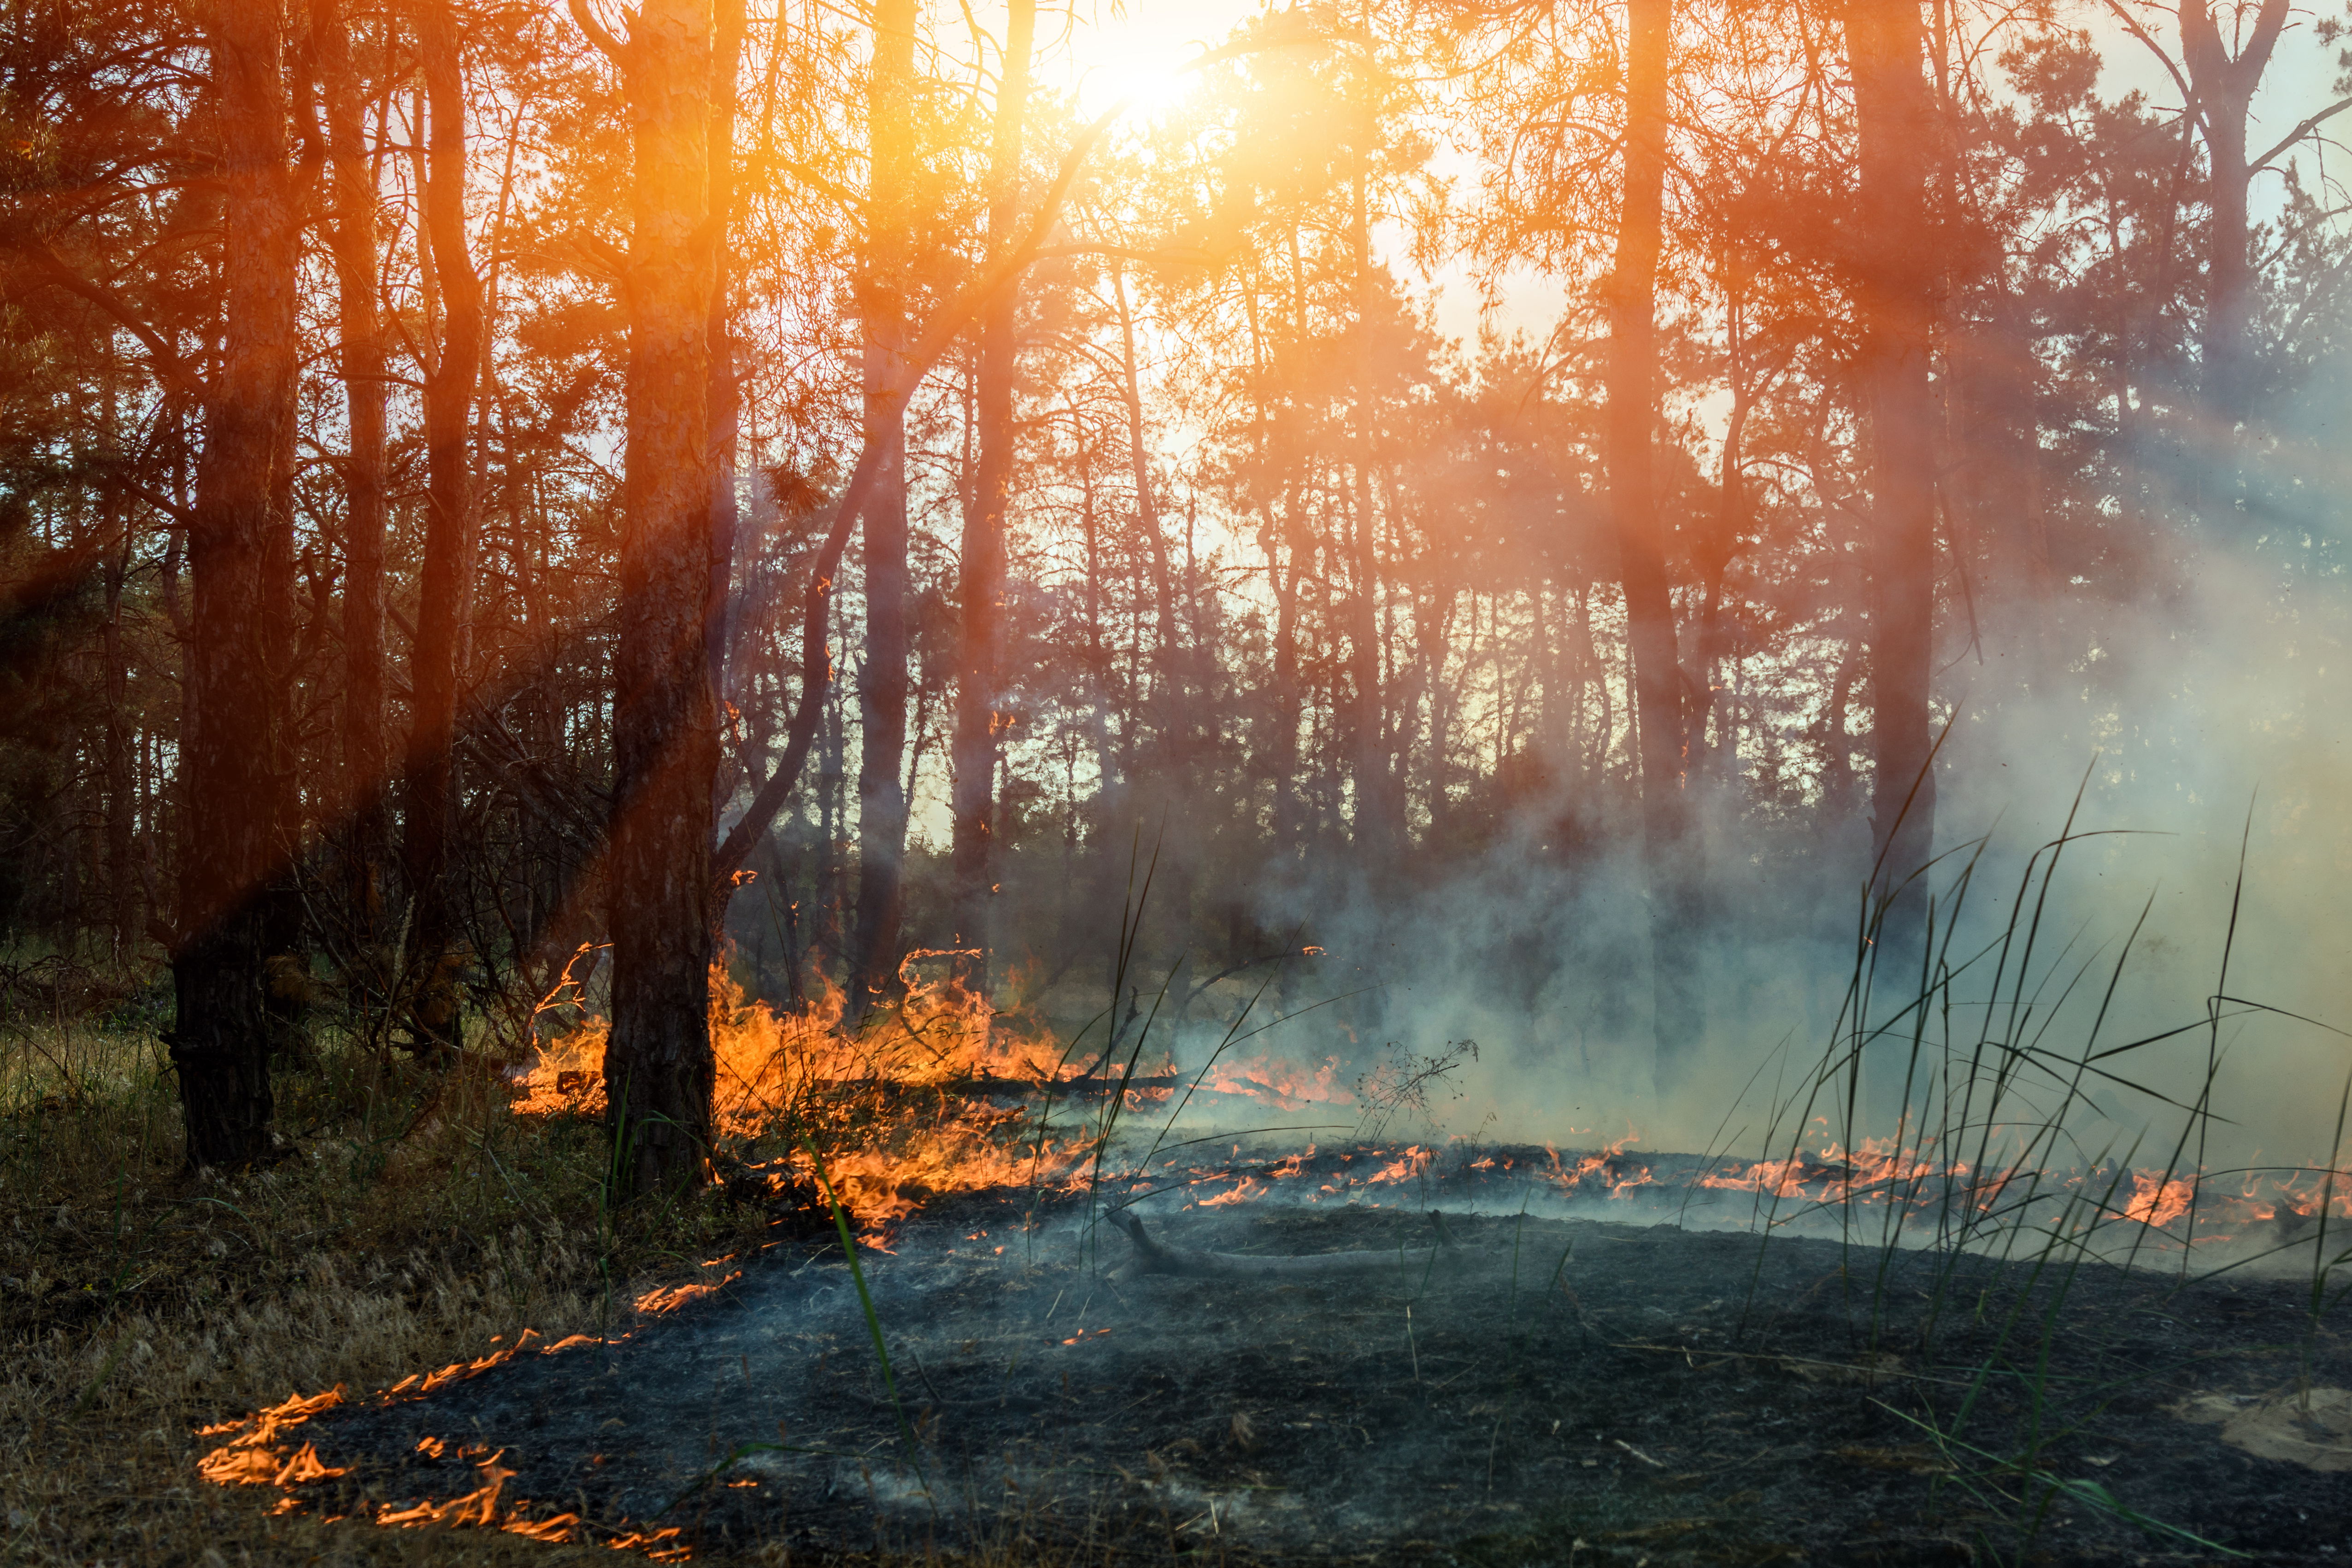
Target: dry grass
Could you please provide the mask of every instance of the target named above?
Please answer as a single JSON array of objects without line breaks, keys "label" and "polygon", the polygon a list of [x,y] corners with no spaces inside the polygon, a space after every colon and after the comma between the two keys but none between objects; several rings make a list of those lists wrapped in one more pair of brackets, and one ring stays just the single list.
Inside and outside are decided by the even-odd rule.
[{"label": "dry grass", "polygon": [[530,1327],[550,1336],[628,1328],[643,1289],[696,1276],[700,1260],[761,1241],[767,1217],[719,1197],[604,1215],[600,1200],[601,1133],[573,1114],[518,1115],[495,1078],[432,1076],[326,1042],[308,1071],[281,1075],[278,1119],[294,1151],[274,1169],[223,1180],[183,1174],[179,1107],[152,1033],[49,1023],[0,1036],[0,1556],[8,1563],[235,1564],[248,1562],[615,1562],[610,1552],[446,1529],[400,1531],[270,1514],[275,1487],[216,1488],[197,1477],[198,1427],[341,1384],[355,1394],[490,1351]]}]

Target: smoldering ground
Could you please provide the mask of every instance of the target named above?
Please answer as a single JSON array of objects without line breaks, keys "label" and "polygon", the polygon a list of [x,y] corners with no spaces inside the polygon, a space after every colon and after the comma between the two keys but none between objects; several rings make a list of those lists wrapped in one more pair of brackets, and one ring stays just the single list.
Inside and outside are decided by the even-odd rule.
[{"label": "smoldering ground", "polygon": [[[1465,1211],[1492,1176],[1459,1165],[1432,1173],[1420,1196],[1447,1206],[1445,1263],[1422,1267],[1423,1217],[1365,1205],[1178,1211],[1167,1197],[1146,1204],[1161,1239],[1244,1260],[1392,1255],[1396,1265],[1330,1275],[1206,1278],[1150,1272],[1083,1201],[1041,1212],[993,1197],[961,1197],[909,1224],[856,1281],[835,1253],[776,1252],[724,1290],[624,1338],[521,1357],[425,1396],[354,1399],[275,1436],[330,1473],[279,1479],[293,1503],[401,1524],[473,1523],[719,1554],[781,1545],[813,1561],[879,1548],[1122,1562],[1349,1560],[1455,1563],[1961,1562],[2026,1541],[2058,1563],[2189,1560],[2209,1541],[2269,1563],[2343,1549],[2347,1479],[2327,1439],[2290,1458],[2258,1419],[2300,1342],[2309,1376],[2341,1383],[2342,1347],[2305,1336],[2292,1287],[2249,1280],[2190,1288],[2092,1264],[2059,1283],[2028,1266],[1904,1253],[1874,1278],[1832,1243]],[[2063,1371],[2042,1388],[2004,1376],[1962,1406],[1972,1366],[2038,1343]]]}]

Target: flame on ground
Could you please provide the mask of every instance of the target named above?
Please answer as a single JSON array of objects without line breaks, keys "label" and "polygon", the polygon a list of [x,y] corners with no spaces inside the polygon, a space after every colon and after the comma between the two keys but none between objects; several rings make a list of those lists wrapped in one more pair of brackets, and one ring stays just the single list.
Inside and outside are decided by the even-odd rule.
[{"label": "flame on ground", "polygon": [[694,1300],[712,1294],[742,1275],[740,1270],[730,1272],[717,1281],[693,1281],[668,1287],[656,1287],[636,1298],[635,1309],[641,1314],[656,1315],[673,1311]]},{"label": "flame on ground", "polygon": [[1202,1089],[1249,1097],[1283,1110],[1297,1110],[1312,1103],[1349,1105],[1356,1098],[1335,1082],[1341,1067],[1336,1058],[1328,1058],[1313,1071],[1277,1058],[1263,1056],[1242,1061],[1216,1061],[1200,1081]]},{"label": "flame on ground", "polygon": [[[240,1420],[215,1423],[196,1429],[198,1437],[235,1436],[198,1458],[198,1472],[217,1485],[272,1485],[282,1491],[273,1514],[298,1512],[304,1504],[295,1488],[348,1474],[348,1467],[329,1467],[310,1440],[289,1451],[281,1438],[314,1415],[347,1402],[341,1385],[319,1395],[296,1396]],[[506,1482],[515,1473],[498,1464],[504,1448],[476,1460],[482,1483],[461,1496],[440,1502],[422,1501],[404,1508],[380,1504],[373,1522],[392,1528],[438,1525],[490,1529],[543,1542],[562,1542],[589,1539],[576,1512],[532,1518],[533,1504],[520,1499],[502,1500]],[[422,1397],[434,1389],[478,1375],[521,1354],[539,1335],[526,1329],[513,1343],[481,1358],[451,1364],[432,1374],[409,1376],[380,1396],[383,1403]],[[682,1561],[690,1555],[675,1527],[611,1536],[602,1543],[616,1549],[639,1551],[660,1562]],[[583,1333],[537,1348],[540,1354],[551,1354],[599,1341]],[[436,1459],[446,1455],[446,1440],[428,1436],[418,1442],[418,1451]],[[656,1291],[639,1301],[641,1309],[664,1292]],[[484,1450],[460,1448],[461,1457],[471,1458]]]},{"label": "flame on ground", "polygon": [[[919,950],[901,963],[902,996],[852,1019],[843,991],[826,985],[801,1011],[782,1013],[751,998],[718,965],[712,968],[709,1020],[717,1070],[713,1113],[720,1137],[748,1150],[782,1126],[798,1130],[825,1148],[824,1175],[871,1243],[934,1193],[1007,1186],[1066,1187],[1096,1148],[1092,1137],[1033,1135],[1030,1111],[991,1103],[982,1090],[1009,1083],[1042,1086],[1080,1079],[1087,1063],[1032,1015],[999,1012],[946,974],[925,977],[922,964],[948,955]],[[604,1113],[603,1059],[609,1024],[593,1017],[548,1042],[517,1082],[514,1106],[522,1114]],[[792,1146],[761,1168],[775,1189],[814,1176],[814,1162],[805,1146]]]}]

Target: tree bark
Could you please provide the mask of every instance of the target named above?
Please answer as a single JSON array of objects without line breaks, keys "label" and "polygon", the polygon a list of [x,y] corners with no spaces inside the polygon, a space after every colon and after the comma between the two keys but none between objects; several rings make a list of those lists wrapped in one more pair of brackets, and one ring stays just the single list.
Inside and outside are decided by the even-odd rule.
[{"label": "tree bark", "polygon": [[1857,373],[1867,420],[1874,524],[1872,627],[1874,897],[1887,902],[1877,939],[1880,961],[1906,973],[1924,928],[1927,894],[1921,873],[1931,852],[1936,790],[1929,762],[1934,596],[1935,423],[1929,378],[1936,271],[1927,207],[1927,159],[1935,129],[1932,99],[1924,72],[1924,35],[1916,1],[1845,0],[1843,22],[1856,101],[1859,174],[1855,232],[1864,239],[1855,281],[1860,341]]},{"label": "tree bark", "polygon": [[615,794],[611,841],[613,1019],[604,1066],[614,1165],[625,1195],[696,1186],[708,1179],[715,1067],[709,1033],[711,799],[719,749],[706,636],[711,566],[709,414],[710,300],[714,268],[709,199],[713,0],[646,0],[624,43],[603,34],[583,0],[573,0],[572,14],[621,68],[633,138],[632,237],[623,287],[629,323],[614,721]]},{"label": "tree bark", "polygon": [[1604,441],[1626,610],[1642,784],[1644,861],[1649,884],[1654,996],[1654,1078],[1662,1090],[1675,1084],[1706,1025],[1698,984],[1688,958],[1702,876],[1689,805],[1687,743],[1675,628],[1653,466],[1658,350],[1654,314],[1655,276],[1662,249],[1672,0],[1629,0],[1625,173],[1616,250],[1609,291],[1611,333],[1607,355]]},{"label": "tree bark", "polygon": [[352,57],[350,25],[338,0],[319,0],[312,25],[321,74],[329,149],[332,160],[333,255],[338,287],[340,370],[344,385],[350,445],[343,469],[346,505],[342,632],[344,648],[343,795],[352,814],[346,842],[347,890],[354,941],[366,946],[379,938],[382,867],[390,842],[383,800],[391,768],[386,738],[383,626],[386,393],[384,341],[377,304],[376,180],[362,140],[363,91]]},{"label": "tree bark", "polygon": [[226,5],[212,12],[205,36],[213,68],[225,227],[220,353],[205,401],[204,442],[187,541],[193,599],[184,673],[180,782],[184,814],[173,970],[177,1019],[164,1040],[180,1082],[190,1167],[236,1167],[267,1155],[272,1103],[265,1002],[265,898],[278,864],[275,755],[289,716],[286,687],[265,661],[268,565],[284,517],[272,507],[299,367],[297,291],[300,195],[289,157],[282,21],[272,8]]},{"label": "tree bark", "polygon": [[[1017,371],[1018,285],[1010,284],[989,304],[980,326],[975,416],[980,446],[973,496],[965,511],[961,542],[961,643],[952,750],[952,862],[957,934],[957,976],[970,989],[986,991],[994,932],[989,916],[997,877],[994,783],[1006,714],[1002,685],[1001,622],[1007,561],[1006,527],[1014,461],[1013,395]],[[995,107],[990,223],[991,259],[1003,259],[1016,245],[1024,148],[1024,128],[1036,8],[1034,0],[1010,0],[1003,63]]]},{"label": "tree bark", "polygon": [[[425,536],[412,671],[413,715],[406,774],[403,860],[413,910],[411,951],[429,973],[457,937],[458,874],[450,842],[456,806],[454,748],[459,692],[468,640],[476,546],[469,439],[470,413],[484,350],[483,294],[470,261],[465,218],[465,88],[455,0],[422,0],[417,14],[420,55],[430,126],[421,209],[445,323],[440,341],[424,380],[424,420],[427,473]],[[455,1049],[455,1012],[425,1007],[413,1019],[418,1049]]]},{"label": "tree bark", "polygon": [[908,808],[899,775],[906,744],[909,653],[907,606],[909,585],[905,451],[907,318],[905,296],[910,272],[912,152],[909,111],[917,15],[913,0],[877,0],[867,109],[871,148],[866,251],[859,284],[864,319],[865,440],[881,465],[863,516],[863,560],[866,605],[866,654],[857,681],[862,727],[857,783],[859,801],[859,880],[852,983],[859,1003],[895,986],[899,959],[904,846]]}]

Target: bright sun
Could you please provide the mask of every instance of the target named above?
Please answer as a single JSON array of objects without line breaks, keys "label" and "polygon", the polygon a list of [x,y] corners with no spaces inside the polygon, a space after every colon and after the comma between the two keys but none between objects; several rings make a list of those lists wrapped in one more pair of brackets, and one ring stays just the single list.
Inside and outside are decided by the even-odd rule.
[{"label": "bright sun", "polygon": [[1125,99],[1132,111],[1146,115],[1154,114],[1181,99],[1192,79],[1178,73],[1178,62],[1137,55],[1122,57],[1093,65],[1086,73],[1081,89],[1081,98],[1090,113],[1101,113]]}]

